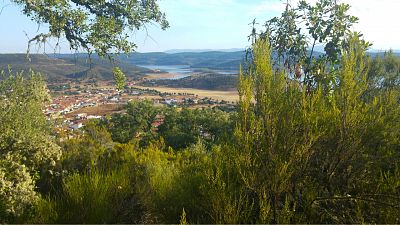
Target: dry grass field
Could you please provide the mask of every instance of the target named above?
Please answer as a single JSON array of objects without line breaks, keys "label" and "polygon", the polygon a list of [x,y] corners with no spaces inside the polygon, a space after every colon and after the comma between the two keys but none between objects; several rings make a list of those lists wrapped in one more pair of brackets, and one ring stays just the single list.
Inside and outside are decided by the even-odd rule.
[{"label": "dry grass field", "polygon": [[78,114],[85,113],[88,115],[108,115],[113,113],[122,111],[123,109],[123,105],[121,104],[103,104],[105,105],[100,105],[92,107],[88,107],[80,109],[66,115],[67,118]]},{"label": "dry grass field", "polygon": [[146,74],[145,78],[149,80],[154,80],[165,79],[169,79],[181,76],[179,74],[169,73],[149,73],[147,74]]},{"label": "dry grass field", "polygon": [[197,95],[200,97],[206,97],[211,98],[217,100],[223,100],[233,102],[238,101],[239,97],[237,91],[223,91],[205,90],[186,88],[180,88],[160,87],[152,87],[134,86],[135,88],[142,89],[153,89],[162,92],[181,94],[186,93]]}]

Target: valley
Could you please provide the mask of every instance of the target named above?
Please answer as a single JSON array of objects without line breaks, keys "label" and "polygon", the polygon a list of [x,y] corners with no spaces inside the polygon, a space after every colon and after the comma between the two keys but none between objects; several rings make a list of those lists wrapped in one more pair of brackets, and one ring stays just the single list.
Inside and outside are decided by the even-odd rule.
[{"label": "valley", "polygon": [[[0,54],[0,67],[7,75],[8,65],[12,65],[11,70],[16,72],[34,70],[40,72],[46,81],[53,101],[43,110],[48,117],[59,121],[58,126],[60,131],[75,130],[81,128],[87,119],[99,118],[116,113],[124,112],[124,106],[130,101],[140,99],[146,99],[157,105],[164,105],[168,107],[210,108],[218,107],[231,111],[238,100],[237,85],[237,75],[236,64],[243,56],[243,52],[203,52],[199,53],[135,53],[128,56],[119,56],[114,60],[103,59],[95,55],[89,58],[84,54],[54,54],[50,55]],[[126,76],[126,89],[123,93],[116,91],[112,71],[114,66],[119,66]]]}]

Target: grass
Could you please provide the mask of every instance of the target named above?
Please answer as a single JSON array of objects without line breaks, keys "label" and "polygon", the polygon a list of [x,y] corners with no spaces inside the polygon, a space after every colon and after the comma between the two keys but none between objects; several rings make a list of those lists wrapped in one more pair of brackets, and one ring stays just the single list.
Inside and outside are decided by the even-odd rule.
[{"label": "grass", "polygon": [[238,101],[239,97],[237,91],[224,91],[204,90],[188,88],[180,88],[160,87],[152,87],[134,86],[135,88],[142,89],[153,89],[162,92],[174,93],[179,94],[187,93],[196,95],[200,97],[206,97],[211,98],[217,100],[234,101],[232,102]]},{"label": "grass", "polygon": [[168,73],[149,73],[147,74],[146,74],[145,78],[147,78],[149,80],[154,80],[165,79],[169,79],[181,76],[180,74]]}]

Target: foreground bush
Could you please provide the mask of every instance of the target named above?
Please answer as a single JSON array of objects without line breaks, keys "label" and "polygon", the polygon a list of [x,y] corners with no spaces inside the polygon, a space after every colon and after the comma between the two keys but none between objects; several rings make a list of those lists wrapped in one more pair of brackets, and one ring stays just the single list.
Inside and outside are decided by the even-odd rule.
[{"label": "foreground bush", "polygon": [[398,223],[400,219],[399,180],[398,166],[400,161],[399,131],[400,111],[398,89],[383,90],[373,97],[368,96],[367,67],[368,58],[365,54],[366,46],[355,34],[349,37],[349,45],[343,52],[341,63],[333,73],[324,75],[333,77],[332,83],[318,82],[311,88],[294,79],[290,79],[288,73],[272,68],[270,43],[261,40],[255,43],[253,50],[253,61],[247,73],[241,75],[239,90],[240,97],[239,108],[239,117],[236,128],[234,142],[223,148],[218,164],[214,166],[210,184],[215,193],[220,193],[218,197],[213,198],[211,208],[217,223],[388,223]]},{"label": "foreground bush", "polygon": [[37,183],[41,176],[52,170],[61,155],[60,147],[56,145],[54,140],[51,136],[49,125],[42,111],[43,106],[49,99],[49,97],[45,83],[40,75],[31,71],[26,74],[22,73],[13,73],[10,69],[8,73],[0,72],[0,164],[0,223],[13,222],[22,222],[30,216],[33,207],[39,198],[39,196],[36,191]]}]

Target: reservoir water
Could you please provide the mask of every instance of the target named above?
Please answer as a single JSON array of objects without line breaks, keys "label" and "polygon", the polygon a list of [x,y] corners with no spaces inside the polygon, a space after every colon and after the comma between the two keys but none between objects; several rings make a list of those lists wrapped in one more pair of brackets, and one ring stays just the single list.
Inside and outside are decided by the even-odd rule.
[{"label": "reservoir water", "polygon": [[[190,76],[195,73],[200,73],[197,68],[191,68],[190,66],[186,65],[137,65],[137,66],[145,68],[161,73],[169,73],[177,75],[170,78],[166,78],[169,79],[179,79]],[[224,75],[237,74],[238,72],[239,71],[229,70],[207,70],[207,72],[209,72]]]}]

